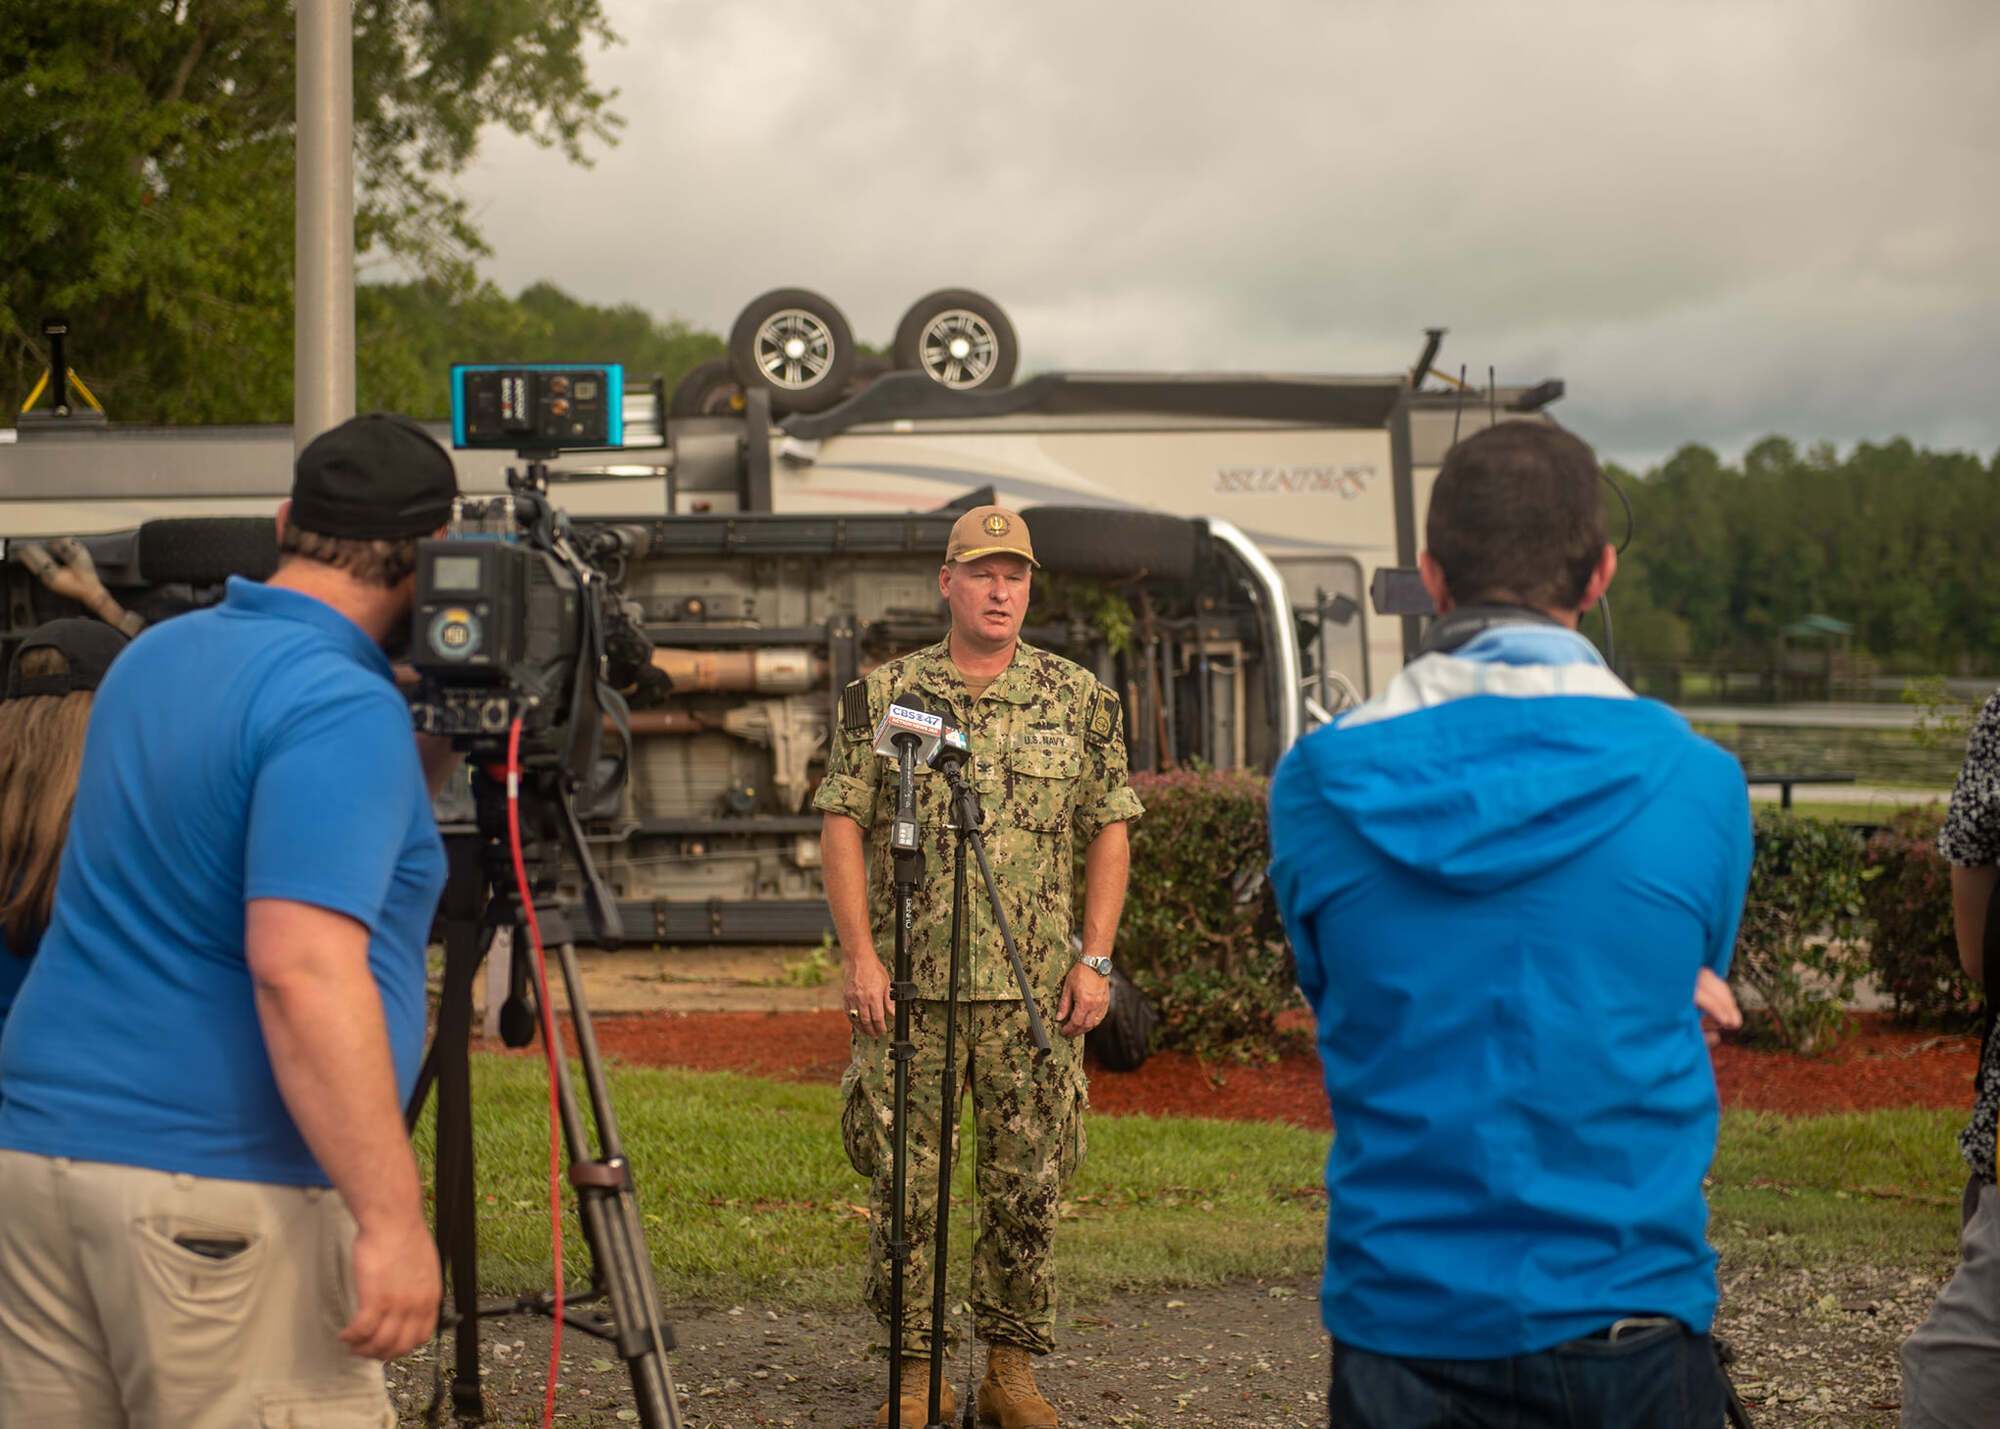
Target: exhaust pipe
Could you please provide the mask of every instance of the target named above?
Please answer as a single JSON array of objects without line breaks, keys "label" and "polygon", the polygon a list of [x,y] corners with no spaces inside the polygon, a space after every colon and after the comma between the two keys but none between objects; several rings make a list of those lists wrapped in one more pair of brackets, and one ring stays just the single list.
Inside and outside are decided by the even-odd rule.
[{"label": "exhaust pipe", "polygon": [[752,693],[774,695],[805,693],[825,683],[828,667],[825,657],[801,648],[748,651],[702,651],[656,647],[650,660],[653,666],[668,676],[676,693]]}]

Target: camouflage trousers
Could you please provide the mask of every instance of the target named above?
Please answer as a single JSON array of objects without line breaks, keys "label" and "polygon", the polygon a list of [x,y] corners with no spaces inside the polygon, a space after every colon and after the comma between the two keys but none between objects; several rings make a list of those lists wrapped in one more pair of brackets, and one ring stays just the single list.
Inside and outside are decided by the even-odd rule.
[{"label": "camouflage trousers", "polygon": [[[973,1110],[977,1233],[972,1252],[972,1323],[977,1339],[1047,1354],[1054,1348],[1055,1286],[1052,1242],[1062,1189],[1084,1154],[1083,1113],[1088,1101],[1079,1040],[1066,1039],[1043,1011],[1053,1046],[1048,1060],[1037,1066],[1022,1004],[1016,1001],[960,1003],[955,1050],[957,1095],[970,1094]],[[911,1358],[929,1354],[946,1003],[939,1000],[912,1003],[905,1230],[910,1247],[904,1290],[904,1351]],[[849,1160],[871,1182],[873,1209],[865,1286],[866,1301],[885,1327],[889,1324],[893,1133],[893,1020],[888,1036],[853,1035],[851,1063],[843,1079],[842,1132]],[[962,1159],[953,1109],[954,1166]],[[954,1275],[946,1304],[956,1303],[960,1295]]]}]

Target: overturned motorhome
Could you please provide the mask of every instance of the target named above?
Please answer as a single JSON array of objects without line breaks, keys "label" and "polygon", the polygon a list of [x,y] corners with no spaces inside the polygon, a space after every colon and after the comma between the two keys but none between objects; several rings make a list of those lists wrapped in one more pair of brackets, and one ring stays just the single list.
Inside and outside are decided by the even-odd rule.
[{"label": "overturned motorhome", "polygon": [[[617,575],[675,687],[665,706],[635,712],[633,773],[618,807],[594,810],[593,838],[636,941],[779,941],[817,938],[827,925],[818,880],[818,816],[809,812],[839,691],[850,678],[945,633],[936,573],[955,512],[991,500],[1025,511],[1043,565],[1024,637],[1086,665],[1122,696],[1133,766],[1269,769],[1303,730],[1382,685],[1415,647],[1417,621],[1376,617],[1366,596],[1377,569],[1413,563],[1430,482],[1454,434],[1545,408],[1561,384],[1469,394],[1418,390],[1408,377],[1046,375],[1016,386],[956,390],[918,371],[883,375],[826,410],[776,416],[763,387],[679,418],[658,386],[627,392],[624,448],[561,461],[552,494],[580,523],[621,526],[627,564]],[[227,574],[265,575],[276,558],[270,514],[290,486],[289,428],[152,429],[26,422],[0,452],[0,644],[80,603],[47,583],[49,539],[72,536],[112,599],[152,621],[215,601]],[[470,495],[504,489],[505,454],[459,452],[461,483]]]}]

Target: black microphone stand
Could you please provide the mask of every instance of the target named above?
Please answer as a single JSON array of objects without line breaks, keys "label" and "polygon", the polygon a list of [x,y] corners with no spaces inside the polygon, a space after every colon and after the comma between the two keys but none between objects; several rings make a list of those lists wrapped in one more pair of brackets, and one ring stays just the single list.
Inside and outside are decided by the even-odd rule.
[{"label": "black microphone stand", "polygon": [[904,1280],[910,1250],[905,1227],[908,1156],[907,1122],[910,1063],[915,1053],[910,1038],[911,1007],[916,995],[911,966],[910,909],[912,896],[922,877],[924,858],[919,846],[914,793],[914,772],[919,738],[913,734],[899,734],[893,739],[898,753],[899,778],[897,800],[891,831],[894,944],[892,994],[894,1009],[892,1120],[892,1188],[890,1232],[888,1247],[891,1264],[889,1347],[888,1429],[900,1429],[903,1356]]},{"label": "black microphone stand", "polygon": [[[956,1015],[962,954],[968,924],[966,851],[969,843],[978,861],[984,884],[1022,999],[1038,1061],[1050,1055],[1051,1047],[1027,974],[1002,905],[981,832],[982,814],[976,790],[962,778],[967,752],[948,741],[941,742],[931,760],[947,780],[950,827],[955,837],[954,884],[948,975],[939,1146],[939,1174],[934,1255],[927,1429],[946,1429],[941,1420],[948,1237],[958,1090],[955,1075]],[[969,1419],[973,1407],[965,1406]]]}]

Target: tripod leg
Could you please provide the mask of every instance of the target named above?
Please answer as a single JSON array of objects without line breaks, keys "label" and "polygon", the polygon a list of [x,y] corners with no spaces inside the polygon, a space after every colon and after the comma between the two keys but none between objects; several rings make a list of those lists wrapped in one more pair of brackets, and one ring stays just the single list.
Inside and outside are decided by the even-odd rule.
[{"label": "tripod leg", "polygon": [[[472,987],[485,950],[480,923],[482,899],[475,840],[454,838],[450,848],[452,883],[445,904],[445,968],[437,1029],[425,1064],[435,1072],[437,1099],[435,1146],[436,1235],[442,1259],[449,1270],[457,1321],[454,1333],[455,1364],[450,1392],[454,1418],[478,1422],[484,1419],[478,1352],[478,1277],[469,1047]],[[413,1122],[424,1093],[421,1087],[408,1112]]]},{"label": "tripod leg", "polygon": [[624,1159],[572,943],[559,944],[558,956],[579,1044],[579,1057],[595,1117],[602,1158],[591,1157],[567,1061],[561,1054],[556,1058],[558,1099],[571,1161],[571,1180],[578,1193],[579,1213],[597,1276],[608,1294],[620,1354],[628,1363],[640,1423],[650,1429],[678,1429],[682,1421],[666,1355],[673,1337],[661,1318],[628,1163]]}]

